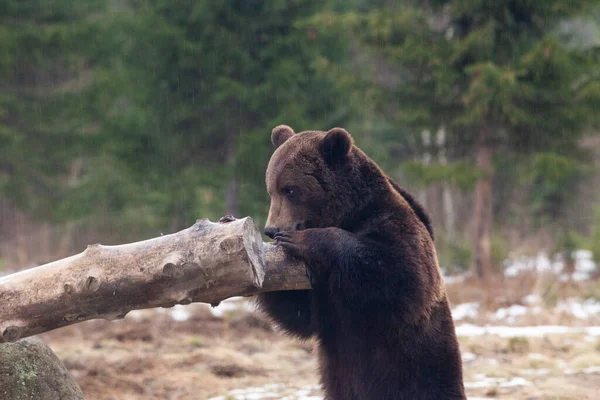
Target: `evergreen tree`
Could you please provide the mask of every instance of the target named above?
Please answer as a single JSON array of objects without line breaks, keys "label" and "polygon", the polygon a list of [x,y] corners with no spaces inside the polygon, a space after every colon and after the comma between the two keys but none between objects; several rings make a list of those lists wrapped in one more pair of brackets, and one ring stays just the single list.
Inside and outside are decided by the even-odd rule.
[{"label": "evergreen tree", "polygon": [[180,228],[199,216],[215,218],[226,212],[238,215],[252,215],[261,220],[268,208],[268,198],[264,189],[264,172],[270,151],[270,130],[277,124],[286,123],[298,130],[320,127],[324,129],[342,123],[349,113],[343,102],[343,91],[322,71],[328,60],[345,56],[345,45],[339,37],[318,35],[311,27],[298,24],[321,7],[321,2],[313,0],[243,1],[181,1],[152,0],[131,2],[129,9],[120,10],[119,35],[116,45],[121,49],[122,56],[107,72],[104,87],[108,94],[98,107],[106,107],[118,97],[118,104],[105,119],[101,129],[106,153],[114,156],[116,164],[126,167],[119,176],[140,184],[133,198],[125,194],[128,202],[146,206],[151,214],[171,219],[171,229]]},{"label": "evergreen tree", "polygon": [[101,26],[93,16],[104,9],[105,1],[30,1],[0,0],[0,46],[2,53],[0,60],[0,196],[6,196],[12,199],[24,209],[35,212],[46,218],[58,217],[63,211],[61,201],[66,195],[66,188],[79,176],[79,163],[75,162],[83,154],[85,138],[89,135],[90,121],[84,98],[94,61],[100,50],[96,45]]},{"label": "evergreen tree", "polygon": [[472,267],[477,276],[485,279],[490,269],[494,158],[507,151],[523,154],[560,152],[563,157],[574,159],[579,156],[579,140],[596,119],[600,96],[600,87],[597,52],[593,46],[583,47],[574,45],[571,41],[573,30],[563,29],[577,17],[584,19],[591,8],[598,5],[598,1],[542,0],[512,1],[474,0],[440,0],[425,2],[404,1],[361,15],[346,15],[345,22],[360,28],[362,43],[385,57],[396,69],[397,81],[388,86],[387,109],[399,110],[392,115],[396,123],[405,132],[420,136],[423,131],[436,132],[442,127],[447,133],[446,144],[451,157],[457,159],[472,156],[479,175],[476,182],[473,221]]}]

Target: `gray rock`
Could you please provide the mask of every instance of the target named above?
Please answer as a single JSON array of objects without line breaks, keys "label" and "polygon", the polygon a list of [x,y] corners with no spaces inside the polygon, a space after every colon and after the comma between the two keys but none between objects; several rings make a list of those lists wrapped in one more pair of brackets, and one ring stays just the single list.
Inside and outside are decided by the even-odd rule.
[{"label": "gray rock", "polygon": [[0,343],[0,399],[7,400],[84,400],[84,395],[66,368],[52,351],[43,341],[36,337],[31,337],[12,343]]}]

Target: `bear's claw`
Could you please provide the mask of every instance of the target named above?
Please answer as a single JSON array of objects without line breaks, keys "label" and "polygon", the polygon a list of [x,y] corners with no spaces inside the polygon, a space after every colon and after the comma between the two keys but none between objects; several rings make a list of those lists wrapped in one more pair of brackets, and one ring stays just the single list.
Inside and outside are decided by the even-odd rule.
[{"label": "bear's claw", "polygon": [[310,283],[312,288],[314,288],[316,283],[316,277],[310,269],[308,265],[310,252],[309,246],[306,243],[305,231],[283,231],[275,234],[274,239],[275,243],[283,247],[289,255],[295,258],[300,259],[306,263],[306,275]]},{"label": "bear's claw", "polygon": [[303,258],[306,253],[306,246],[303,239],[300,236],[300,232],[284,231],[275,234],[274,239],[275,243],[282,246],[285,250],[286,249],[291,256],[296,257]]}]

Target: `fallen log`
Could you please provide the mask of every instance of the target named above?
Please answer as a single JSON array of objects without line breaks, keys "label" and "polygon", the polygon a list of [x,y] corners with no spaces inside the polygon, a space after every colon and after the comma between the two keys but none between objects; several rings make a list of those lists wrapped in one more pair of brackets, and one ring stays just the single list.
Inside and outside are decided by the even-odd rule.
[{"label": "fallen log", "polygon": [[286,257],[282,249],[274,244],[264,243],[251,217],[228,222],[213,223],[206,219],[199,220],[191,227],[176,233],[134,243],[113,246],[91,245],[80,254],[0,278],[0,342],[10,342],[83,321],[94,319],[120,320],[131,310],[189,304],[195,302],[216,304],[229,297],[250,295],[265,291],[306,289],[310,287],[305,271],[304,265]]}]

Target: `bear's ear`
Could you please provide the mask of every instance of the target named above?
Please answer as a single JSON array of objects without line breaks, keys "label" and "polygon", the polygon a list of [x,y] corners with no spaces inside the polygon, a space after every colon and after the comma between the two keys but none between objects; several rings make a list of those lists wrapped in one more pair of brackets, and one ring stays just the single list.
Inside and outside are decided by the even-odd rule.
[{"label": "bear's ear", "polygon": [[286,125],[280,125],[273,128],[271,136],[271,141],[273,145],[277,148],[290,138],[294,133],[293,129]]},{"label": "bear's ear", "polygon": [[333,128],[326,133],[321,144],[321,151],[327,161],[338,161],[344,159],[351,149],[353,142],[352,138],[346,130],[342,128]]}]

